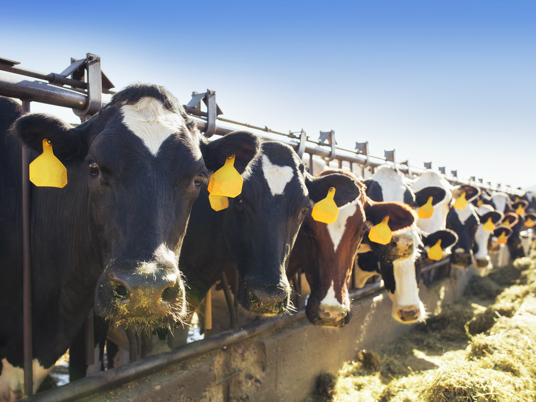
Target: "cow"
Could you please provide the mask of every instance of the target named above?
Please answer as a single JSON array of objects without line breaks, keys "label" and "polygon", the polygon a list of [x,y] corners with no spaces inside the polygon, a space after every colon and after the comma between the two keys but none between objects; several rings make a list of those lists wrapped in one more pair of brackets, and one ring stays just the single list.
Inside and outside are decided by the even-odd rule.
[{"label": "cow", "polygon": [[[445,254],[457,241],[457,235],[449,230],[439,230],[429,235],[413,225],[408,228],[393,234],[391,242],[385,245],[372,242],[366,238],[358,251],[358,256],[356,266],[356,287],[362,287],[369,278],[375,275],[381,275],[386,289],[393,303],[391,314],[395,320],[405,324],[417,321],[423,321],[426,317],[426,312],[418,294],[418,289],[420,277],[420,264],[414,263],[420,256],[422,250],[428,251],[435,245],[441,248],[441,254]],[[367,188],[367,196],[375,201],[394,201],[404,203],[412,207],[416,206],[416,196],[402,176],[397,170],[387,166],[381,166],[370,180],[365,181]],[[429,197],[435,197],[432,193]]]},{"label": "cow", "polygon": [[429,218],[420,218],[416,225],[422,230],[428,233],[446,229],[446,222],[448,213],[450,209],[450,203],[452,199],[452,194],[453,188],[447,180],[438,173],[431,170],[426,170],[423,174],[411,182],[411,188],[415,194],[416,211],[428,204],[430,200],[433,207],[432,214]]},{"label": "cow", "polygon": [[161,86],[137,84],[118,92],[98,114],[77,127],[72,127],[52,116],[41,114],[21,115],[20,104],[5,98],[1,98],[0,167],[0,306],[2,313],[0,324],[0,399],[11,400],[22,396],[22,278],[21,145],[28,147],[32,159],[44,152],[52,152],[67,170],[67,184],[62,188],[31,186],[31,244],[34,389],[69,347],[92,307],[112,325],[143,330],[157,326],[170,326],[184,317],[186,310],[184,286],[177,264],[191,209],[211,170],[230,153],[238,155],[256,153],[258,139],[249,133],[240,133],[209,143],[201,135],[176,98]]},{"label": "cow", "polygon": [[308,174],[303,163],[291,147],[275,141],[264,141],[259,153],[243,174],[244,180],[242,195],[229,200],[229,207],[220,211],[213,211],[209,203],[208,192],[203,188],[193,208],[180,259],[180,265],[188,285],[188,302],[195,308],[228,267],[236,266],[241,278],[237,298],[241,306],[257,315],[277,315],[291,310],[290,288],[286,274],[290,254],[303,221],[310,213],[313,204],[325,198],[330,188],[335,188],[334,202],[340,207],[354,202],[360,195],[360,186],[351,177],[335,172],[316,178]]},{"label": "cow", "polygon": [[477,209],[480,224],[478,226],[475,235],[475,240],[473,248],[474,257],[476,262],[475,266],[478,268],[492,268],[491,261],[489,255],[489,243],[491,240],[491,235],[495,230],[495,226],[499,224],[503,217],[502,213],[494,210],[492,206],[484,204]]},{"label": "cow", "polygon": [[350,320],[351,316],[348,288],[357,251],[363,236],[372,225],[379,224],[385,216],[389,216],[389,228],[395,232],[408,227],[414,223],[415,217],[410,208],[400,203],[388,202],[374,202],[365,194],[366,188],[352,172],[344,170],[328,169],[316,176],[320,178],[336,173],[343,174],[351,178],[359,189],[359,196],[344,205],[339,205],[339,214],[335,222],[328,224],[316,221],[309,213],[304,221],[291,254],[287,273],[290,278],[303,269],[311,289],[306,308],[306,314],[310,322],[316,325],[337,327],[346,325]]}]

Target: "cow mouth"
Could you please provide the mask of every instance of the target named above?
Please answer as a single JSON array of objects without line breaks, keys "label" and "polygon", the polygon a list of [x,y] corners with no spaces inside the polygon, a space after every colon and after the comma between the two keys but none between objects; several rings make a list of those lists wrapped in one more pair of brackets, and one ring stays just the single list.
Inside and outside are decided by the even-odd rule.
[{"label": "cow mouth", "polygon": [[284,299],[274,303],[268,303],[262,302],[257,299],[253,296],[249,295],[244,302],[239,300],[240,304],[247,310],[257,315],[268,316],[274,316],[293,311],[294,309],[291,302],[289,295]]},{"label": "cow mouth", "polygon": [[130,293],[122,286],[113,281],[101,287],[95,303],[95,311],[109,322],[111,326],[126,329],[132,329],[140,332],[163,328],[173,329],[176,323],[182,323],[187,312],[184,291],[179,284],[168,288],[157,297],[152,293],[139,290],[134,294]]},{"label": "cow mouth", "polygon": [[490,261],[487,259],[476,259],[476,267],[481,269],[486,268],[490,265]]},{"label": "cow mouth", "polygon": [[349,308],[345,306],[337,306],[333,308],[315,303],[309,299],[306,308],[306,314],[309,321],[316,326],[333,327],[342,327],[348,324],[351,318],[351,312]]}]

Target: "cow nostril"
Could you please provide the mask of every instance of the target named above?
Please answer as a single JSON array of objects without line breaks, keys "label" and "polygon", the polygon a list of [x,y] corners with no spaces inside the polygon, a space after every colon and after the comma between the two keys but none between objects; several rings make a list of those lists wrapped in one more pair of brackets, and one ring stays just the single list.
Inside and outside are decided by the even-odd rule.
[{"label": "cow nostril", "polygon": [[114,296],[119,299],[126,299],[129,297],[129,293],[126,287],[121,284],[114,282],[113,287]]},{"label": "cow nostril", "polygon": [[177,287],[172,286],[165,288],[161,295],[161,300],[164,302],[170,303],[174,303],[177,299],[179,294],[179,291]]}]

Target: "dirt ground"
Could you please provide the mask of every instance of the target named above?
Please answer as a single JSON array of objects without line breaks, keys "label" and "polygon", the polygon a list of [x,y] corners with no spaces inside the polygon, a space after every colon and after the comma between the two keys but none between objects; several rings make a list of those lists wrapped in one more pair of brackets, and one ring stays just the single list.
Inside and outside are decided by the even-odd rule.
[{"label": "dirt ground", "polygon": [[529,257],[516,260],[512,265],[493,270],[487,277],[473,277],[463,298],[445,308],[440,314],[428,319],[426,323],[416,325],[412,331],[377,353],[361,350],[354,360],[345,363],[336,376],[328,373],[318,376],[316,392],[303,402],[390,401],[404,402],[417,401],[437,402],[448,401],[523,401],[536,400],[536,363],[532,362],[536,350],[536,314],[527,320],[519,320],[516,313],[523,304],[536,304],[536,252]]}]

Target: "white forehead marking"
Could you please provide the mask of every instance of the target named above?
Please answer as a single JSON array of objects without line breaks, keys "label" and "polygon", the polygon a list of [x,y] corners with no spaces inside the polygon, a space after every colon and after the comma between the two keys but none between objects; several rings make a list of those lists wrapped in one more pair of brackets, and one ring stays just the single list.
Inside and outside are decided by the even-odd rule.
[{"label": "white forehead marking", "polygon": [[326,295],[322,301],[321,300],[320,305],[338,306],[342,306],[340,302],[337,300],[336,295],[334,289],[334,282],[333,279],[330,287]]},{"label": "white forehead marking", "polygon": [[283,193],[286,186],[290,181],[294,175],[293,167],[287,166],[280,166],[272,164],[267,155],[262,155],[262,169],[266,180],[269,186],[272,196]]},{"label": "white forehead marking", "polygon": [[494,194],[492,198],[493,203],[495,204],[496,210],[504,214],[505,213],[505,209],[507,202],[507,196],[502,194]]},{"label": "white forehead marking", "polygon": [[381,167],[370,179],[377,182],[381,186],[383,198],[383,201],[394,201],[404,203],[404,194],[407,188],[404,184],[403,179],[399,174],[389,167]]},{"label": "white forehead marking", "polygon": [[470,203],[468,203],[467,207],[463,210],[458,209],[454,208],[455,211],[459,218],[461,223],[464,225],[467,220],[471,216],[473,215],[474,210],[474,206]]},{"label": "white forehead marking", "polygon": [[395,282],[395,291],[394,296],[396,300],[396,304],[398,308],[413,306],[419,306],[420,302],[416,277],[415,263],[412,258],[408,258],[401,260],[401,259],[393,261],[393,267]]},{"label": "white forehead marking", "polygon": [[491,232],[485,231],[483,228],[483,224],[479,224],[477,228],[475,235],[475,241],[478,246],[478,250],[476,254],[475,253],[475,258],[482,259],[486,258],[488,254],[488,242]]},{"label": "white forehead marking", "polygon": [[334,251],[336,252],[340,242],[346,229],[347,223],[348,218],[354,215],[357,209],[359,198],[357,198],[352,202],[347,204],[339,208],[339,213],[335,222],[331,224],[327,224],[328,232],[332,241],[334,245]]},{"label": "white forehead marking", "polygon": [[123,123],[136,135],[141,139],[153,155],[157,154],[161,144],[172,134],[177,133],[186,128],[185,122],[180,114],[174,113],[164,108],[161,102],[154,98],[150,97],[143,97],[135,105],[125,105],[120,108],[123,115]]}]

